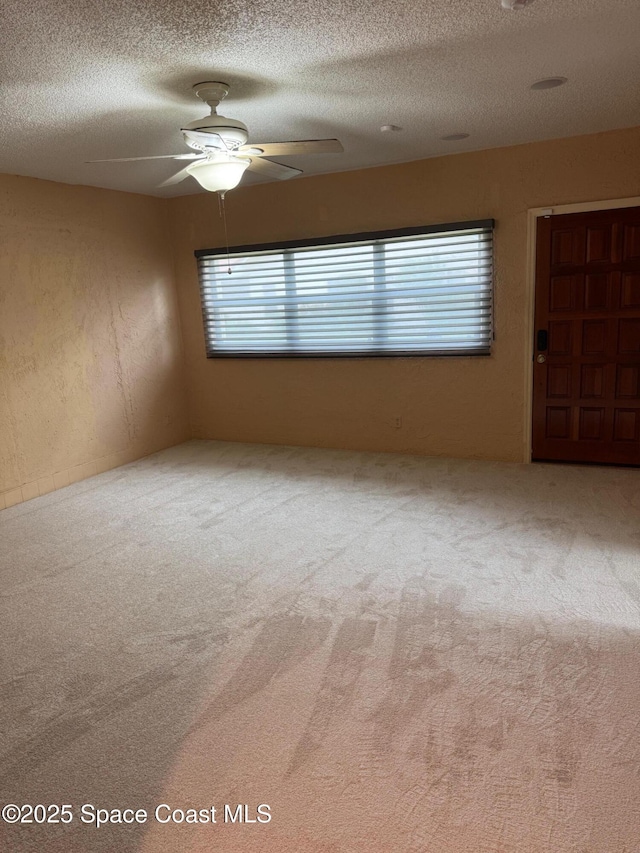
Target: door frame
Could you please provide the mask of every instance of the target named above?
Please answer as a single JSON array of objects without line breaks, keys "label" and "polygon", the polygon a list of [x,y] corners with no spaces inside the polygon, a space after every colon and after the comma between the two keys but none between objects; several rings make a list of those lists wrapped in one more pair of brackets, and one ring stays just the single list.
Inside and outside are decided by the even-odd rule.
[{"label": "door frame", "polygon": [[526,312],[525,333],[527,337],[525,375],[525,425],[523,455],[523,462],[532,463],[533,376],[535,301],[537,222],[539,217],[630,207],[640,207],[640,196],[620,199],[613,199],[530,208],[527,211],[527,237],[525,286]]}]

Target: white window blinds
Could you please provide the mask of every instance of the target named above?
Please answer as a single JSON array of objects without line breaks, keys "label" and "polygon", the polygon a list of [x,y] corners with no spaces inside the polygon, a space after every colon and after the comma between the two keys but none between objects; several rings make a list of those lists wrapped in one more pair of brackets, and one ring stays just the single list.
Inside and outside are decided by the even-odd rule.
[{"label": "white window blinds", "polygon": [[290,243],[275,247],[243,247],[231,250],[228,260],[225,249],[197,251],[207,350],[207,356],[263,356],[482,355],[490,352],[492,336],[492,220],[439,227],[332,238],[316,245]]}]

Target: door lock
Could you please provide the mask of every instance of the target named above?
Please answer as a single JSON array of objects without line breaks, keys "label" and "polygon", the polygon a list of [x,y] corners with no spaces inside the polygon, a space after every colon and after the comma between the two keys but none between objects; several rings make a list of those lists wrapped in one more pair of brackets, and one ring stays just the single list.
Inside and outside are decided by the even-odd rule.
[{"label": "door lock", "polygon": [[546,362],[546,356],[542,354],[539,354],[536,359],[538,363],[542,364]]},{"label": "door lock", "polygon": [[542,329],[537,332],[537,336],[536,347],[539,351],[546,351],[548,346],[548,333],[546,329]]}]

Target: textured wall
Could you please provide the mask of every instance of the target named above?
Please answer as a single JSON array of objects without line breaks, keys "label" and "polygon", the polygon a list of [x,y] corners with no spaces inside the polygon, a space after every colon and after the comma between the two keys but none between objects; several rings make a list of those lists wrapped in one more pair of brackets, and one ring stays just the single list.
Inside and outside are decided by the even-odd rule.
[{"label": "textured wall", "polygon": [[[171,200],[178,276],[190,391],[191,422],[195,437],[513,460],[526,458],[525,438],[527,353],[525,280],[527,208],[541,206],[640,195],[640,127],[635,129],[459,155],[405,164],[243,188],[229,194],[227,201],[230,244],[245,244],[490,217],[496,218],[496,341],[492,358],[437,358],[317,360],[206,360],[194,250],[224,244],[215,198],[205,194]],[[395,428],[395,418],[402,418],[401,429]]]},{"label": "textured wall", "polygon": [[187,436],[183,382],[183,356],[171,255],[168,249],[167,202],[147,197],[4,175],[0,177],[0,495],[8,505],[184,440]]}]

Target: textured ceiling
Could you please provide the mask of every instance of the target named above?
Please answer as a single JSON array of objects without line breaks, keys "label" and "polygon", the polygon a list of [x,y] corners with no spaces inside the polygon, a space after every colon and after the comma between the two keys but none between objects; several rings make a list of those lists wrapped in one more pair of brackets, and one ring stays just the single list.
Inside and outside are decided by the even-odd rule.
[{"label": "textured ceiling", "polygon": [[[537,0],[520,12],[505,11],[498,0],[323,0],[223,0],[46,0],[3,0],[0,10],[0,172],[169,196],[201,191],[193,179],[160,191],[156,186],[184,164],[172,161],[86,165],[85,160],[187,152],[178,128],[208,111],[189,91],[194,83],[209,79],[227,81],[232,90],[219,111],[247,123],[250,143],[337,136],[344,144],[345,154],[281,159],[311,174],[414,160],[437,155],[632,126],[640,124],[640,4],[634,0]],[[540,78],[561,75],[570,80],[562,89],[531,91],[529,86]],[[465,141],[443,142],[439,137],[458,132],[471,134]],[[380,133],[383,124],[400,125],[402,133]]]}]

